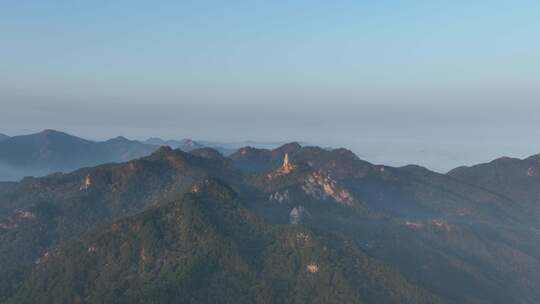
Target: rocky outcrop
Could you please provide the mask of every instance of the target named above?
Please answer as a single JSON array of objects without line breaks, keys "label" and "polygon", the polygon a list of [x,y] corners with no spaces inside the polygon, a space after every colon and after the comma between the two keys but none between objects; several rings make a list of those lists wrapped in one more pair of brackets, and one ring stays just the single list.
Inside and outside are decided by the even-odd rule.
[{"label": "rocky outcrop", "polygon": [[292,209],[289,215],[289,222],[292,224],[297,224],[301,223],[304,219],[310,216],[309,212],[302,206],[297,206]]},{"label": "rocky outcrop", "polygon": [[284,157],[283,163],[280,170],[282,174],[288,174],[292,172],[294,168],[294,167],[289,161],[289,157],[287,152]]},{"label": "rocky outcrop", "polygon": [[287,152],[284,157],[282,165],[278,169],[273,172],[268,174],[267,177],[270,179],[276,178],[276,177],[290,174],[291,173],[296,169],[296,165],[292,164],[289,160],[289,157]]},{"label": "rocky outcrop", "polygon": [[312,263],[308,264],[306,268],[309,273],[315,273],[319,272],[319,266],[315,263]]},{"label": "rocky outcrop", "polygon": [[289,191],[287,190],[281,192],[279,191],[277,191],[271,194],[270,193],[269,200],[271,201],[275,201],[281,204],[281,203],[285,203],[290,201]]},{"label": "rocky outcrop", "polygon": [[90,176],[91,175],[87,175],[83,181],[80,187],[80,191],[84,191],[89,189],[90,188],[92,184],[92,180]]},{"label": "rocky outcrop", "polygon": [[336,181],[330,177],[319,172],[315,172],[310,175],[302,187],[305,193],[315,198],[320,200],[324,199],[331,198],[337,202],[347,205],[352,205],[354,201],[352,194],[346,190],[339,187]]}]

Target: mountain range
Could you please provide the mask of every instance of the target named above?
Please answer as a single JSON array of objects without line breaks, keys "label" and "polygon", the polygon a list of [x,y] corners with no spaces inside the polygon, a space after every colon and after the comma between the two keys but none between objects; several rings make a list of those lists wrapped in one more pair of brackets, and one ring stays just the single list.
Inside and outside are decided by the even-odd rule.
[{"label": "mountain range", "polygon": [[104,141],[94,141],[81,138],[63,132],[52,130],[45,130],[39,133],[9,137],[0,133],[0,181],[15,181],[27,176],[41,176],[58,172],[69,172],[80,168],[115,162],[122,162],[149,155],[161,146],[167,146],[185,151],[189,151],[206,147],[211,147],[226,155],[232,154],[237,144],[217,143],[206,142],[203,144],[190,139],[176,140],[163,140],[159,138],[151,138],[144,141],[130,140],[124,137],[120,136]]},{"label": "mountain range", "polygon": [[51,130],[47,130],[34,134],[10,137],[0,141],[0,180],[17,180],[25,176],[40,176],[56,172],[68,172],[79,168],[111,162],[119,162],[148,155],[157,149],[157,147],[130,140],[123,137],[118,137],[102,142],[96,142],[76,137],[62,132]]},{"label": "mountain range", "polygon": [[439,174],[419,166],[392,167],[372,164],[359,158],[348,149],[324,149],[292,142],[273,149],[245,147],[227,156],[210,147],[198,147],[189,152],[162,146],[149,155],[124,162],[82,168],[72,172],[0,183],[0,303],[371,303],[538,303],[540,299],[540,226],[538,222],[538,156],[522,160],[503,158],[487,164],[457,168],[446,174]]},{"label": "mountain range", "polygon": [[189,139],[175,140],[162,140],[164,139],[154,137],[146,140],[145,143],[153,145],[162,146],[168,146],[174,149],[180,149],[187,152],[197,149],[207,147],[211,147],[219,152],[224,155],[228,155],[233,153],[236,150],[232,148],[225,148],[226,144],[218,143],[211,143],[209,142],[204,144],[200,142]]}]

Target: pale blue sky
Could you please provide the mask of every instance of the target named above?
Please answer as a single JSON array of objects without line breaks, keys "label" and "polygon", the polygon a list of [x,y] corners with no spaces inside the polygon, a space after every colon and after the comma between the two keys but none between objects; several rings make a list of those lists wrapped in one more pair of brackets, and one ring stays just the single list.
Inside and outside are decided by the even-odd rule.
[{"label": "pale blue sky", "polygon": [[[100,138],[121,134],[138,138],[148,136],[189,137],[219,140],[302,140],[321,144],[349,146],[357,152],[380,149],[373,141],[383,146],[408,147],[437,150],[478,150],[479,155],[525,154],[540,152],[540,145],[532,142],[538,137],[540,104],[540,1],[280,1],[0,1],[0,132],[15,134],[47,128],[58,128],[87,137]],[[474,147],[478,137],[487,142]],[[450,140],[457,145],[441,148]]]}]

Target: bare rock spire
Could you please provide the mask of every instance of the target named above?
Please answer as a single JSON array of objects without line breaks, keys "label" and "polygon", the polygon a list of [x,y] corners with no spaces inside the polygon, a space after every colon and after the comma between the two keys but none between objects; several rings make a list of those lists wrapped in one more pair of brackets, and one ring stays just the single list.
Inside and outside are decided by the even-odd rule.
[{"label": "bare rock spire", "polygon": [[281,168],[281,172],[284,174],[287,174],[293,171],[294,167],[293,166],[289,161],[288,153],[286,153],[284,157],[283,163]]},{"label": "bare rock spire", "polygon": [[288,153],[286,153],[284,157],[282,165],[276,170],[268,174],[267,177],[270,179],[280,176],[286,175],[292,173],[296,166],[292,164],[289,160]]}]

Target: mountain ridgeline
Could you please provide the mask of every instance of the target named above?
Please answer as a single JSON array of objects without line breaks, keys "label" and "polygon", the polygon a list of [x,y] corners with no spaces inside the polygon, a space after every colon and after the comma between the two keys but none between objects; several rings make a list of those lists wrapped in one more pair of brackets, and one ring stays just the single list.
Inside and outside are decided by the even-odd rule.
[{"label": "mountain ridgeline", "polygon": [[370,164],[346,149],[325,149],[290,143],[274,149],[242,148],[227,156],[210,147],[196,147],[189,152],[163,147],[146,156],[124,162],[107,164],[47,176],[0,183],[0,303],[457,303],[538,303],[540,298],[540,225],[537,220],[539,163],[534,156],[525,160],[504,160],[476,167],[455,169],[447,174],[439,174],[418,166],[392,167]]},{"label": "mountain ridgeline", "polygon": [[116,162],[123,162],[149,155],[161,146],[167,146],[189,152],[193,150],[211,147],[217,150],[222,154],[228,155],[236,151],[224,143],[213,143],[203,144],[190,139],[176,140],[163,140],[159,138],[151,138],[143,142],[129,139],[121,136],[104,141],[94,141],[81,138],[54,130],[45,130],[39,133],[10,137],[0,133],[0,181],[14,181],[19,180],[26,176],[43,176],[58,172],[69,172],[81,168]]},{"label": "mountain ridgeline", "polygon": [[0,180],[17,180],[25,176],[40,176],[56,172],[68,172],[79,168],[113,162],[119,162],[141,157],[149,154],[156,150],[156,146],[147,145],[137,141],[132,141],[120,136],[100,143],[76,137],[65,133],[52,130],[46,130],[39,133],[28,135],[16,136],[0,140]]}]

